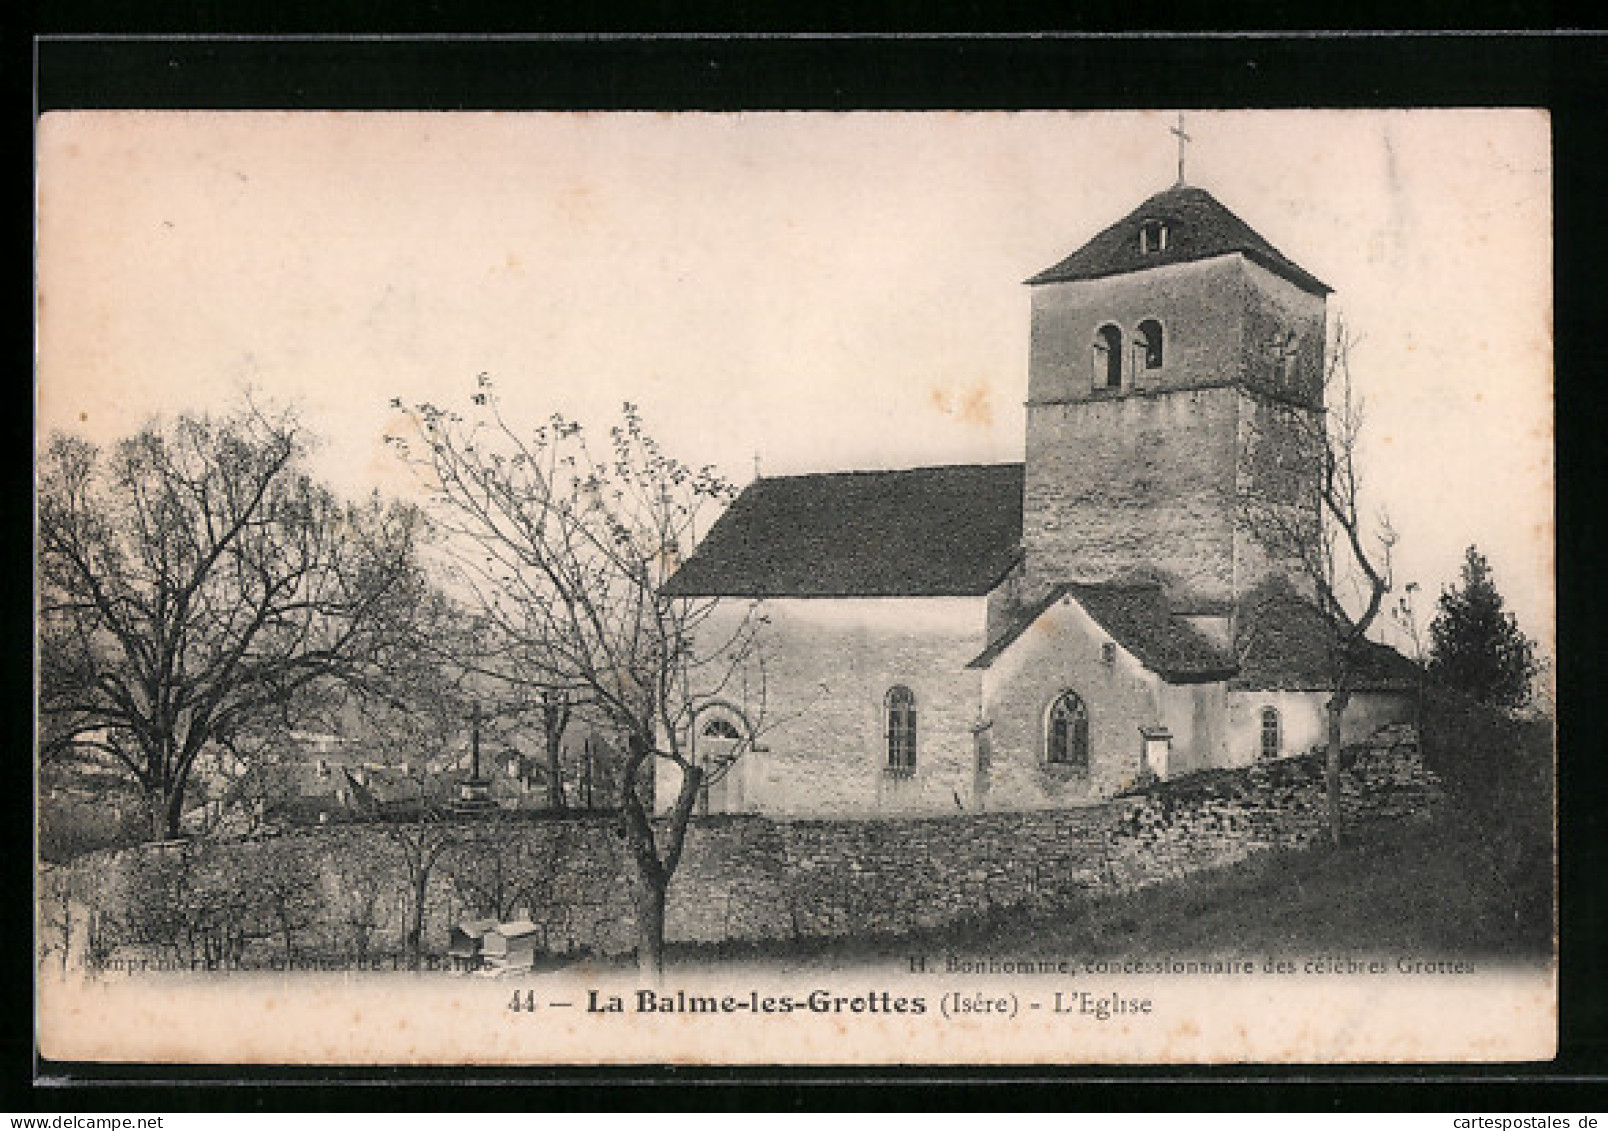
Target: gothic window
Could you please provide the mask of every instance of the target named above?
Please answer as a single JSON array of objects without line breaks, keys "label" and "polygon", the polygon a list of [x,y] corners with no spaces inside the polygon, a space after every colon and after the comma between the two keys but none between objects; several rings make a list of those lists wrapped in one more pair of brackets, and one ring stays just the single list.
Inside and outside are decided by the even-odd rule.
[{"label": "gothic window", "polygon": [[1134,349],[1136,366],[1148,370],[1161,368],[1163,363],[1163,334],[1161,325],[1155,319],[1147,319],[1138,325]]},{"label": "gothic window", "polygon": [[885,698],[886,734],[886,766],[889,771],[908,773],[914,770],[916,762],[916,700],[910,689],[901,685],[891,688]]},{"label": "gothic window", "polygon": [[1086,706],[1074,691],[1065,691],[1052,705],[1046,720],[1046,761],[1051,764],[1066,765],[1079,770],[1087,770],[1089,759],[1089,727]]},{"label": "gothic window", "polygon": [[1154,254],[1166,250],[1168,239],[1168,229],[1166,223],[1159,221],[1147,221],[1140,227],[1140,252],[1145,255]]},{"label": "gothic window", "polygon": [[1122,333],[1115,325],[1107,324],[1098,330],[1093,347],[1093,382],[1096,389],[1116,389],[1122,386]]},{"label": "gothic window", "polygon": [[1277,758],[1281,751],[1281,725],[1279,713],[1274,707],[1263,707],[1260,716],[1261,733],[1260,742],[1260,753],[1262,758],[1269,759]]}]

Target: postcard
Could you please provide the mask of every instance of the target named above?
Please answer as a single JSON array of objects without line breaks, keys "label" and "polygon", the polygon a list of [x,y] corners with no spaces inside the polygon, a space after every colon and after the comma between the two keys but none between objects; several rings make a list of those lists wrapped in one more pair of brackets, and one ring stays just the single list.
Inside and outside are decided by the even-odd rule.
[{"label": "postcard", "polygon": [[1541,110],[876,113],[431,113],[51,111],[38,120],[36,1004],[39,1051],[48,1061],[332,1065],[1129,1065],[1543,1061],[1556,1053],[1551,126]]}]

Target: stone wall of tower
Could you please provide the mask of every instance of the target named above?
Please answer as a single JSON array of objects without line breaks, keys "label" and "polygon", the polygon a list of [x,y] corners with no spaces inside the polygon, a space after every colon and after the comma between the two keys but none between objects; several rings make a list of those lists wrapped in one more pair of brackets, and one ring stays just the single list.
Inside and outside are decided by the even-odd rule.
[{"label": "stone wall of tower", "polygon": [[1240,292],[1242,304],[1242,330],[1239,336],[1242,348],[1241,377],[1247,387],[1287,401],[1314,406],[1323,404],[1326,345],[1326,299],[1307,293],[1281,277],[1242,261]]},{"label": "stone wall of tower", "polygon": [[[1028,403],[1100,401],[1131,393],[1218,385],[1239,378],[1248,352],[1244,337],[1247,288],[1243,261],[1235,255],[1178,264],[1121,275],[1033,287]],[[1123,337],[1123,380],[1120,392],[1096,388],[1094,352],[1096,333],[1107,324],[1117,326]],[[1157,370],[1135,365],[1132,348],[1141,321],[1159,321],[1163,332],[1163,363]]]},{"label": "stone wall of tower", "polygon": [[1315,548],[1319,536],[1318,479],[1323,451],[1324,421],[1316,409],[1247,389],[1239,392],[1238,524],[1234,537],[1234,573],[1237,594],[1244,595],[1275,574],[1286,578],[1298,593],[1311,591],[1310,557],[1303,558],[1303,548]]},{"label": "stone wall of tower", "polygon": [[1060,581],[1098,582],[1143,571],[1163,579],[1174,592],[1225,601],[1233,595],[1239,393],[1230,386],[1079,402],[1029,406],[1023,530],[1027,591],[1040,592]]},{"label": "stone wall of tower", "polygon": [[[1287,443],[1292,431],[1264,407],[1321,404],[1325,301],[1235,254],[1104,278],[1038,286],[1034,289],[1024,496],[1025,594],[1030,595],[1062,580],[1097,581],[1144,572],[1167,581],[1175,597],[1205,608],[1240,596],[1276,566],[1262,541],[1244,529],[1242,493],[1268,481],[1268,455]],[[1116,389],[1100,388],[1094,345],[1098,331],[1111,324],[1123,333],[1122,385]],[[1132,347],[1140,323],[1153,320],[1163,327],[1162,364],[1149,368]],[[1277,463],[1286,479],[1292,452],[1285,446]]]}]

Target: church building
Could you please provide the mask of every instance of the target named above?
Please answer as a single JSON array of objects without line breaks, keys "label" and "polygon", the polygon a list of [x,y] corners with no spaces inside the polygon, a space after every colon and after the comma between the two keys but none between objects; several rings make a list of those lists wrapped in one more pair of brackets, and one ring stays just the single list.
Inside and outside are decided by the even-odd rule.
[{"label": "church building", "polygon": [[[1180,180],[1029,281],[1032,309],[1024,462],[758,478],[743,491],[665,587],[674,596],[720,598],[709,641],[742,616],[759,616],[758,653],[718,688],[702,689],[689,738],[709,776],[702,811],[818,816],[1005,811],[1096,803],[1146,780],[1298,754],[1322,743],[1330,674],[1325,627],[1296,563],[1271,551],[1246,517],[1245,497],[1281,497],[1317,537],[1316,460],[1281,442],[1280,422],[1323,411],[1327,286],[1282,254],[1211,195]],[[1348,742],[1407,716],[1411,669],[1392,649],[1370,645],[1346,717]],[[674,799],[678,770],[661,759],[657,797]]]}]

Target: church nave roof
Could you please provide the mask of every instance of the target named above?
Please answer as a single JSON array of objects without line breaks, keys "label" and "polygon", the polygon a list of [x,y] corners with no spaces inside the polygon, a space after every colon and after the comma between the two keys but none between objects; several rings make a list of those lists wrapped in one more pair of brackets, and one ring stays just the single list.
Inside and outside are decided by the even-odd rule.
[{"label": "church nave roof", "polygon": [[839,472],[755,479],[712,527],[695,552],[663,588],[674,596],[809,597],[974,596],[991,592],[1020,557],[1023,464],[953,465],[889,471]]}]

